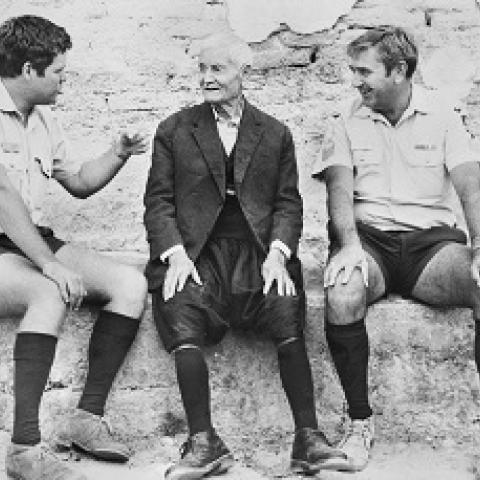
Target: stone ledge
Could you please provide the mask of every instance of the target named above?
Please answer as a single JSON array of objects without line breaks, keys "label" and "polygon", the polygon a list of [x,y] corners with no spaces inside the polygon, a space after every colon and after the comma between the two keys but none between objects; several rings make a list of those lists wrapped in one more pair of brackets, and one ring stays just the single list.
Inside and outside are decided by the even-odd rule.
[{"label": "stone ledge", "polygon": [[[378,437],[384,439],[441,442],[448,438],[458,441],[470,441],[472,437],[471,419],[476,415],[474,404],[479,398],[479,385],[473,359],[473,322],[467,309],[435,309],[392,297],[369,308],[367,323],[371,340],[370,387],[372,404],[378,419]],[[280,432],[291,432],[293,427],[278,375],[275,351],[270,342],[245,333],[228,333],[222,344],[208,350],[207,356],[211,371],[213,413],[218,430],[239,440],[244,432],[263,432],[273,428]],[[152,319],[149,305],[143,318],[138,336],[116,380],[108,405],[108,413],[121,437],[132,443],[141,438],[166,435],[173,436],[186,429],[172,360],[161,347]],[[42,409],[43,428],[47,437],[53,435],[55,428],[78,400],[85,376],[88,341],[95,314],[93,309],[85,308],[68,316],[59,344]],[[337,425],[343,409],[343,396],[324,342],[322,298],[310,292],[306,335],[314,376],[318,411],[330,436],[338,436]],[[9,430],[12,420],[12,353],[16,324],[14,320],[5,320],[0,325],[0,429]]]}]

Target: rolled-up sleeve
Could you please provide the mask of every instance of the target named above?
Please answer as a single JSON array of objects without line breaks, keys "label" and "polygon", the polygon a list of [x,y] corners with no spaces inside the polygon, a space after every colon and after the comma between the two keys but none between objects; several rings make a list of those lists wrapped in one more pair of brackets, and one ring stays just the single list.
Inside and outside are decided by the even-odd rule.
[{"label": "rolled-up sleeve", "polygon": [[55,117],[54,120],[50,126],[49,132],[52,148],[52,176],[54,177],[63,173],[74,173],[78,168],[72,160],[71,147],[61,125]]},{"label": "rolled-up sleeve", "polygon": [[312,177],[323,180],[324,175],[327,168],[334,165],[346,166],[353,169],[352,157],[350,143],[343,119],[340,117],[333,117],[328,122],[320,155],[315,162],[312,171]]},{"label": "rolled-up sleeve", "polygon": [[447,121],[445,140],[445,164],[448,171],[461,164],[478,161],[479,159],[477,158],[478,152],[475,152],[474,143],[472,137],[465,126],[459,115],[454,112],[450,112],[448,116]]}]

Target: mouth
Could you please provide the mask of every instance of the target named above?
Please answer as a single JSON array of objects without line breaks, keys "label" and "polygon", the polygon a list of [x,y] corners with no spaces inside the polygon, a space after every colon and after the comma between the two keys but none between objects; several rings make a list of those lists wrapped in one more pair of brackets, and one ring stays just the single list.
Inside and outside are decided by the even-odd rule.
[{"label": "mouth", "polygon": [[202,89],[205,92],[217,92],[221,90],[217,87],[203,86]]}]

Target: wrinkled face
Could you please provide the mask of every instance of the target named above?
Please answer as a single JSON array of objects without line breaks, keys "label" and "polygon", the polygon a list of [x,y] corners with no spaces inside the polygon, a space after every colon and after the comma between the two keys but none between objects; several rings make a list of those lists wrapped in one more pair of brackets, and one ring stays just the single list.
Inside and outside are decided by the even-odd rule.
[{"label": "wrinkled face", "polygon": [[50,65],[46,68],[43,76],[40,76],[35,69],[31,68],[31,75],[30,79],[31,83],[32,91],[35,97],[35,104],[51,104],[55,103],[57,96],[62,93],[62,86],[66,79],[65,71],[66,63],[66,54],[58,54]]},{"label": "wrinkled face", "polygon": [[200,54],[199,59],[200,86],[205,101],[215,104],[227,104],[241,96],[242,88],[242,69],[235,64],[230,58],[226,49],[217,49],[213,48],[204,51]]},{"label": "wrinkled face", "polygon": [[384,111],[390,109],[395,102],[396,92],[393,72],[387,75],[385,67],[378,57],[376,48],[373,47],[361,52],[356,57],[350,57],[349,66],[353,76],[352,83],[353,87],[357,89],[362,97],[363,103],[375,111]]}]

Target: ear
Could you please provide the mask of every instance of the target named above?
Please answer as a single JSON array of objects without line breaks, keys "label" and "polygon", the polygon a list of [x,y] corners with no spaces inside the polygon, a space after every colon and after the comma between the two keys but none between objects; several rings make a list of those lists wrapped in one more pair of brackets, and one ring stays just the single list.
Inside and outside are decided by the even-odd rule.
[{"label": "ear", "polygon": [[406,79],[407,71],[407,65],[405,61],[401,61],[393,68],[392,72],[393,78],[395,83],[399,84],[400,83]]},{"label": "ear", "polygon": [[26,78],[30,78],[32,74],[34,69],[31,63],[31,62],[28,61],[24,63],[22,69],[22,76]]}]

